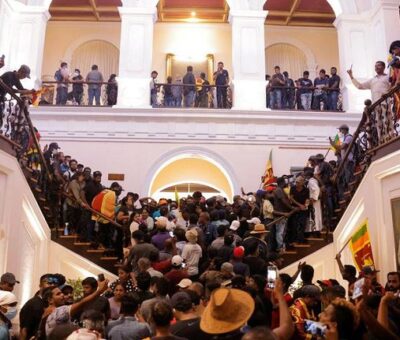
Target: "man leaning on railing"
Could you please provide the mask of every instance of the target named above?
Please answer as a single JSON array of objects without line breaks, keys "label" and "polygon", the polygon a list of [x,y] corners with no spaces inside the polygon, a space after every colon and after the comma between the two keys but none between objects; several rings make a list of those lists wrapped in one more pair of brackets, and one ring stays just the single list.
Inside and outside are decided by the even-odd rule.
[{"label": "man leaning on railing", "polygon": [[[10,71],[3,74],[0,78],[3,83],[12,89],[13,89],[14,93],[19,93],[24,95],[36,93],[34,89],[30,90],[25,89],[21,83],[21,79],[30,78],[30,68],[26,65],[22,65],[17,71]],[[6,90],[0,86],[0,102],[3,102],[6,94]]]}]

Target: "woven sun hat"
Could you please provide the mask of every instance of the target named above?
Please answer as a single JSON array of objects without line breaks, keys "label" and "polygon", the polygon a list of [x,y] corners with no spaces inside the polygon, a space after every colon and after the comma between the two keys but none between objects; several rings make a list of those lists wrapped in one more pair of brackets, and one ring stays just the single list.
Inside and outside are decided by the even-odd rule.
[{"label": "woven sun hat", "polygon": [[255,305],[253,298],[246,292],[238,289],[219,288],[213,291],[210,300],[202,315],[200,326],[201,330],[209,334],[223,334],[231,332],[240,328],[248,321],[254,311]]},{"label": "woven sun hat", "polygon": [[253,227],[255,228],[249,233],[252,234],[258,234],[265,233],[269,232],[265,229],[265,225],[263,224],[257,224]]},{"label": "woven sun hat", "polygon": [[196,230],[194,228],[192,229],[191,229],[187,231],[186,230],[185,236],[187,240],[191,243],[196,243],[198,238],[198,234]]}]

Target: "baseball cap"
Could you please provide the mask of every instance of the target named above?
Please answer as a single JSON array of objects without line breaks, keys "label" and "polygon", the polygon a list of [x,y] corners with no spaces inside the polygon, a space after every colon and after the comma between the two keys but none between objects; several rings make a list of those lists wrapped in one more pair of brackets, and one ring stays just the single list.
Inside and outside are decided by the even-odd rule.
[{"label": "baseball cap", "polygon": [[186,279],[182,279],[177,285],[178,286],[181,288],[185,289],[192,285],[192,281],[190,279],[184,278]]},{"label": "baseball cap", "polygon": [[232,222],[230,226],[230,229],[235,231],[239,229],[240,225],[240,222],[236,220],[232,221]]},{"label": "baseball cap", "polygon": [[30,70],[29,66],[23,64],[23,65],[20,66],[19,71],[21,73],[25,74],[26,77],[30,79],[30,74],[31,70]]},{"label": "baseball cap", "polygon": [[7,283],[11,285],[14,285],[16,283],[20,283],[16,278],[14,274],[9,272],[7,272],[3,274],[0,279],[0,282]]},{"label": "baseball cap", "polygon": [[243,246],[237,246],[239,247],[235,247],[233,251],[233,256],[236,258],[242,258],[244,256],[245,250]]},{"label": "baseball cap", "polygon": [[117,182],[113,182],[110,187],[110,189],[118,189],[123,190],[122,186]]},{"label": "baseball cap", "polygon": [[339,126],[338,129],[345,129],[349,130],[349,126],[347,124],[343,124]]},{"label": "baseball cap", "polygon": [[96,171],[93,173],[93,177],[97,177],[102,176],[102,175],[101,171]]},{"label": "baseball cap", "polygon": [[368,275],[379,272],[379,270],[376,270],[374,266],[364,266],[361,271],[361,274],[364,275]]},{"label": "baseball cap", "polygon": [[182,312],[185,312],[191,309],[193,305],[192,302],[191,298],[189,294],[185,292],[176,292],[172,297],[170,301],[170,305],[175,309]]},{"label": "baseball cap", "polygon": [[49,146],[50,150],[51,148],[56,149],[60,149],[59,145],[57,144],[59,143],[54,142],[52,143],[50,143]]},{"label": "baseball cap", "polygon": [[254,225],[261,224],[261,222],[259,218],[255,217],[251,218],[253,219],[247,220],[247,223],[256,224]]},{"label": "baseball cap", "polygon": [[172,257],[171,262],[172,266],[177,267],[181,266],[183,262],[183,258],[179,255],[176,255]]}]

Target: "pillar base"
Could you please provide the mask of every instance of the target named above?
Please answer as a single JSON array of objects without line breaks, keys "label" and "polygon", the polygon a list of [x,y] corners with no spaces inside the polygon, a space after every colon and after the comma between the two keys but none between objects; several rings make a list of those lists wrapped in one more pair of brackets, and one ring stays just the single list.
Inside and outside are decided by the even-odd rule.
[{"label": "pillar base", "polygon": [[232,110],[267,110],[266,105],[266,81],[262,80],[261,81],[255,80],[233,80],[232,83],[233,96],[234,100]]},{"label": "pillar base", "polygon": [[365,106],[364,101],[371,98],[371,91],[362,91],[358,89],[352,84],[346,84],[341,91],[343,100],[343,110],[346,111],[363,113]]},{"label": "pillar base", "polygon": [[150,101],[150,80],[147,78],[141,79],[123,78],[117,77],[118,87],[118,95],[117,104],[113,107],[120,108],[151,108]]}]

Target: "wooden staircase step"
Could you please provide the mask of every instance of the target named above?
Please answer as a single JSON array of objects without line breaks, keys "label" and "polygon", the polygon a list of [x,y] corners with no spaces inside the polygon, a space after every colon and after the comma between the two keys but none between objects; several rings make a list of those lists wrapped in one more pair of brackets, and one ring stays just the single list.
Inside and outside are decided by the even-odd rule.
[{"label": "wooden staircase step", "polygon": [[322,238],[311,237],[307,237],[306,239],[312,241],[324,241],[324,239]]},{"label": "wooden staircase step", "polygon": [[[87,249],[86,252],[91,253],[104,253],[105,251],[105,249]],[[90,246],[90,243],[89,244]]]},{"label": "wooden staircase step", "polygon": [[118,259],[118,257],[112,256],[104,256],[100,257],[100,260],[109,261],[117,261]]},{"label": "wooden staircase step", "polygon": [[301,244],[295,243],[293,246],[296,248],[308,248],[312,246],[309,244]]},{"label": "wooden staircase step", "polygon": [[91,243],[89,242],[74,242],[74,246],[90,246]]},{"label": "wooden staircase step", "polygon": [[38,183],[38,180],[37,179],[33,177],[29,177],[28,179],[30,179],[28,180],[34,183]]},{"label": "wooden staircase step", "polygon": [[79,236],[77,235],[61,235],[58,237],[62,238],[67,239],[75,239]]},{"label": "wooden staircase step", "polygon": [[123,267],[123,264],[121,263],[116,263],[115,262],[114,267],[118,268]]},{"label": "wooden staircase step", "polygon": [[35,187],[34,190],[37,192],[41,193],[42,191],[39,187]]},{"label": "wooden staircase step", "polygon": [[287,255],[292,254],[297,254],[297,251],[293,250],[284,250],[286,251],[282,252],[282,255],[289,254]]},{"label": "wooden staircase step", "polygon": [[39,200],[42,202],[46,202],[46,198],[42,197],[39,197]]}]

